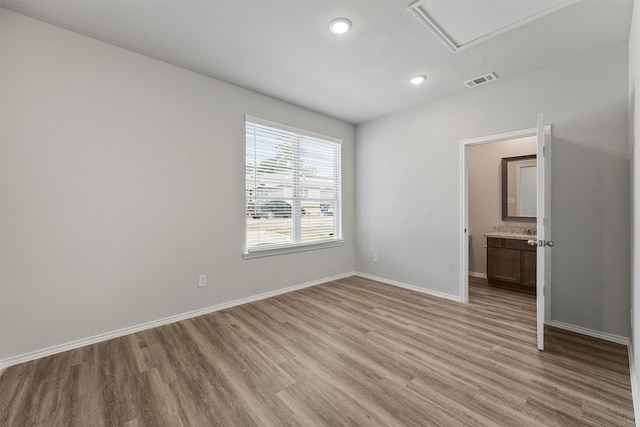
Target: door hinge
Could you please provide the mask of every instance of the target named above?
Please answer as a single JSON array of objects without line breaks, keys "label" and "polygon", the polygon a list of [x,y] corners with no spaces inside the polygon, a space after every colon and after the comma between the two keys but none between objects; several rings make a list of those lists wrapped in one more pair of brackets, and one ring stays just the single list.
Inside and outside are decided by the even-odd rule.
[{"label": "door hinge", "polygon": [[544,285],[542,289],[543,293],[543,296],[546,296],[546,288]]},{"label": "door hinge", "polygon": [[541,147],[543,148],[542,153],[543,151],[543,157],[546,157],[546,146]]}]

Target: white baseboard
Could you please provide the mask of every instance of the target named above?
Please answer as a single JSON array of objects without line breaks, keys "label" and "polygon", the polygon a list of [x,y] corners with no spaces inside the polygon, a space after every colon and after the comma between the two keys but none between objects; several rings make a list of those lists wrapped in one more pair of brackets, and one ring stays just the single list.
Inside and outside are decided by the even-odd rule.
[{"label": "white baseboard", "polygon": [[125,328],[49,347],[0,360],[0,370],[10,366],[41,358],[74,349],[134,333],[183,320],[217,311],[252,302],[317,285],[344,278],[356,275],[355,271],[347,273],[312,281],[244,298],[203,308],[180,314],[171,316]]},{"label": "white baseboard", "polygon": [[461,302],[461,298],[458,296],[431,290],[416,286],[380,277],[364,273],[359,272],[355,272],[354,275],[364,278],[395,286],[406,289],[421,293],[430,295],[457,302]]},{"label": "white baseboard", "polygon": [[635,367],[634,358],[633,346],[631,341],[628,346],[630,376],[632,399],[634,410],[634,414],[636,427],[640,427],[640,399],[637,380],[638,380]]},{"label": "white baseboard", "polygon": [[487,278],[487,274],[486,273],[482,273],[469,271],[468,274],[469,276],[473,277],[482,278],[486,279]]},{"label": "white baseboard", "polygon": [[612,334],[607,333],[594,330],[562,322],[552,320],[546,324],[550,326],[574,332],[593,337],[605,340],[624,345],[629,345],[629,338]]},{"label": "white baseboard", "polygon": [[[232,307],[260,300],[352,276],[357,276],[421,293],[457,302],[461,301],[459,296],[431,290],[381,277],[359,272],[351,272],[320,279],[231,301],[152,321],[113,331],[30,352],[0,360],[0,370],[10,366],[41,358],[55,354],[138,332]],[[635,390],[635,372],[633,365],[632,351],[628,338],[589,329],[557,321],[550,321],[549,325],[555,327],[629,346],[630,358],[631,380],[634,403],[634,407],[640,409],[640,398],[638,394],[639,390]],[[638,421],[640,427],[640,419],[636,417]]]}]

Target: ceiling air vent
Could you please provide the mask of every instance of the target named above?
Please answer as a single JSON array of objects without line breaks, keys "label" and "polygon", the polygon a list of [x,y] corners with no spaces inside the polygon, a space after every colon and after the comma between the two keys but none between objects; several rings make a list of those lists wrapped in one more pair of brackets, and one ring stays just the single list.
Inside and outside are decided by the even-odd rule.
[{"label": "ceiling air vent", "polygon": [[473,87],[491,82],[497,79],[498,78],[494,72],[488,74],[480,76],[474,78],[464,82],[465,85],[470,88]]}]

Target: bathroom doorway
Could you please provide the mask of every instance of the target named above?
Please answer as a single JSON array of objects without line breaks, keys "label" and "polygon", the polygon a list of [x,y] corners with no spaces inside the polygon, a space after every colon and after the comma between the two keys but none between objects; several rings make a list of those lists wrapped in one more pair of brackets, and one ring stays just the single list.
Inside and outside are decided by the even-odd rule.
[{"label": "bathroom doorway", "polygon": [[[554,243],[547,240],[550,230],[548,226],[549,212],[549,154],[550,126],[543,126],[540,114],[537,127],[533,128],[461,141],[461,197],[462,213],[460,292],[462,301],[469,302],[469,273],[474,278],[486,278],[487,252],[494,254],[501,249],[487,249],[486,245],[496,246],[505,245],[504,253],[510,255],[515,262],[523,262],[522,267],[512,265],[510,260],[502,263],[518,273],[512,277],[505,273],[504,284],[514,283],[515,277],[518,286],[526,284],[527,277],[533,277],[533,285],[527,288],[536,292],[537,345],[540,350],[544,349],[544,325],[548,320],[550,303],[549,286],[550,270],[548,249]],[[523,204],[514,193],[507,194],[507,166],[511,161],[537,157],[536,190],[536,217],[514,214],[515,205]],[[482,204],[480,218],[470,216],[470,208],[478,204]],[[499,276],[492,267],[492,280],[500,283]],[[469,161],[476,158],[476,153],[480,153],[473,165]],[[526,268],[529,273],[519,274]],[[522,253],[512,250],[521,249]]]}]

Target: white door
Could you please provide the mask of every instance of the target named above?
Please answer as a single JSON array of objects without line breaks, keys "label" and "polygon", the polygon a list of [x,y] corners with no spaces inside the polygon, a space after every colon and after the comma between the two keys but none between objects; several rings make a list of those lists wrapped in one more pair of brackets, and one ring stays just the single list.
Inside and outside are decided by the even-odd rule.
[{"label": "white door", "polygon": [[554,245],[549,236],[550,228],[550,208],[548,195],[550,156],[549,142],[550,138],[550,126],[544,126],[542,112],[537,117],[537,213],[537,240],[529,240],[530,244],[537,244],[537,268],[536,272],[537,290],[537,348],[544,351],[545,299],[547,286],[550,278],[549,258],[549,248]]}]

